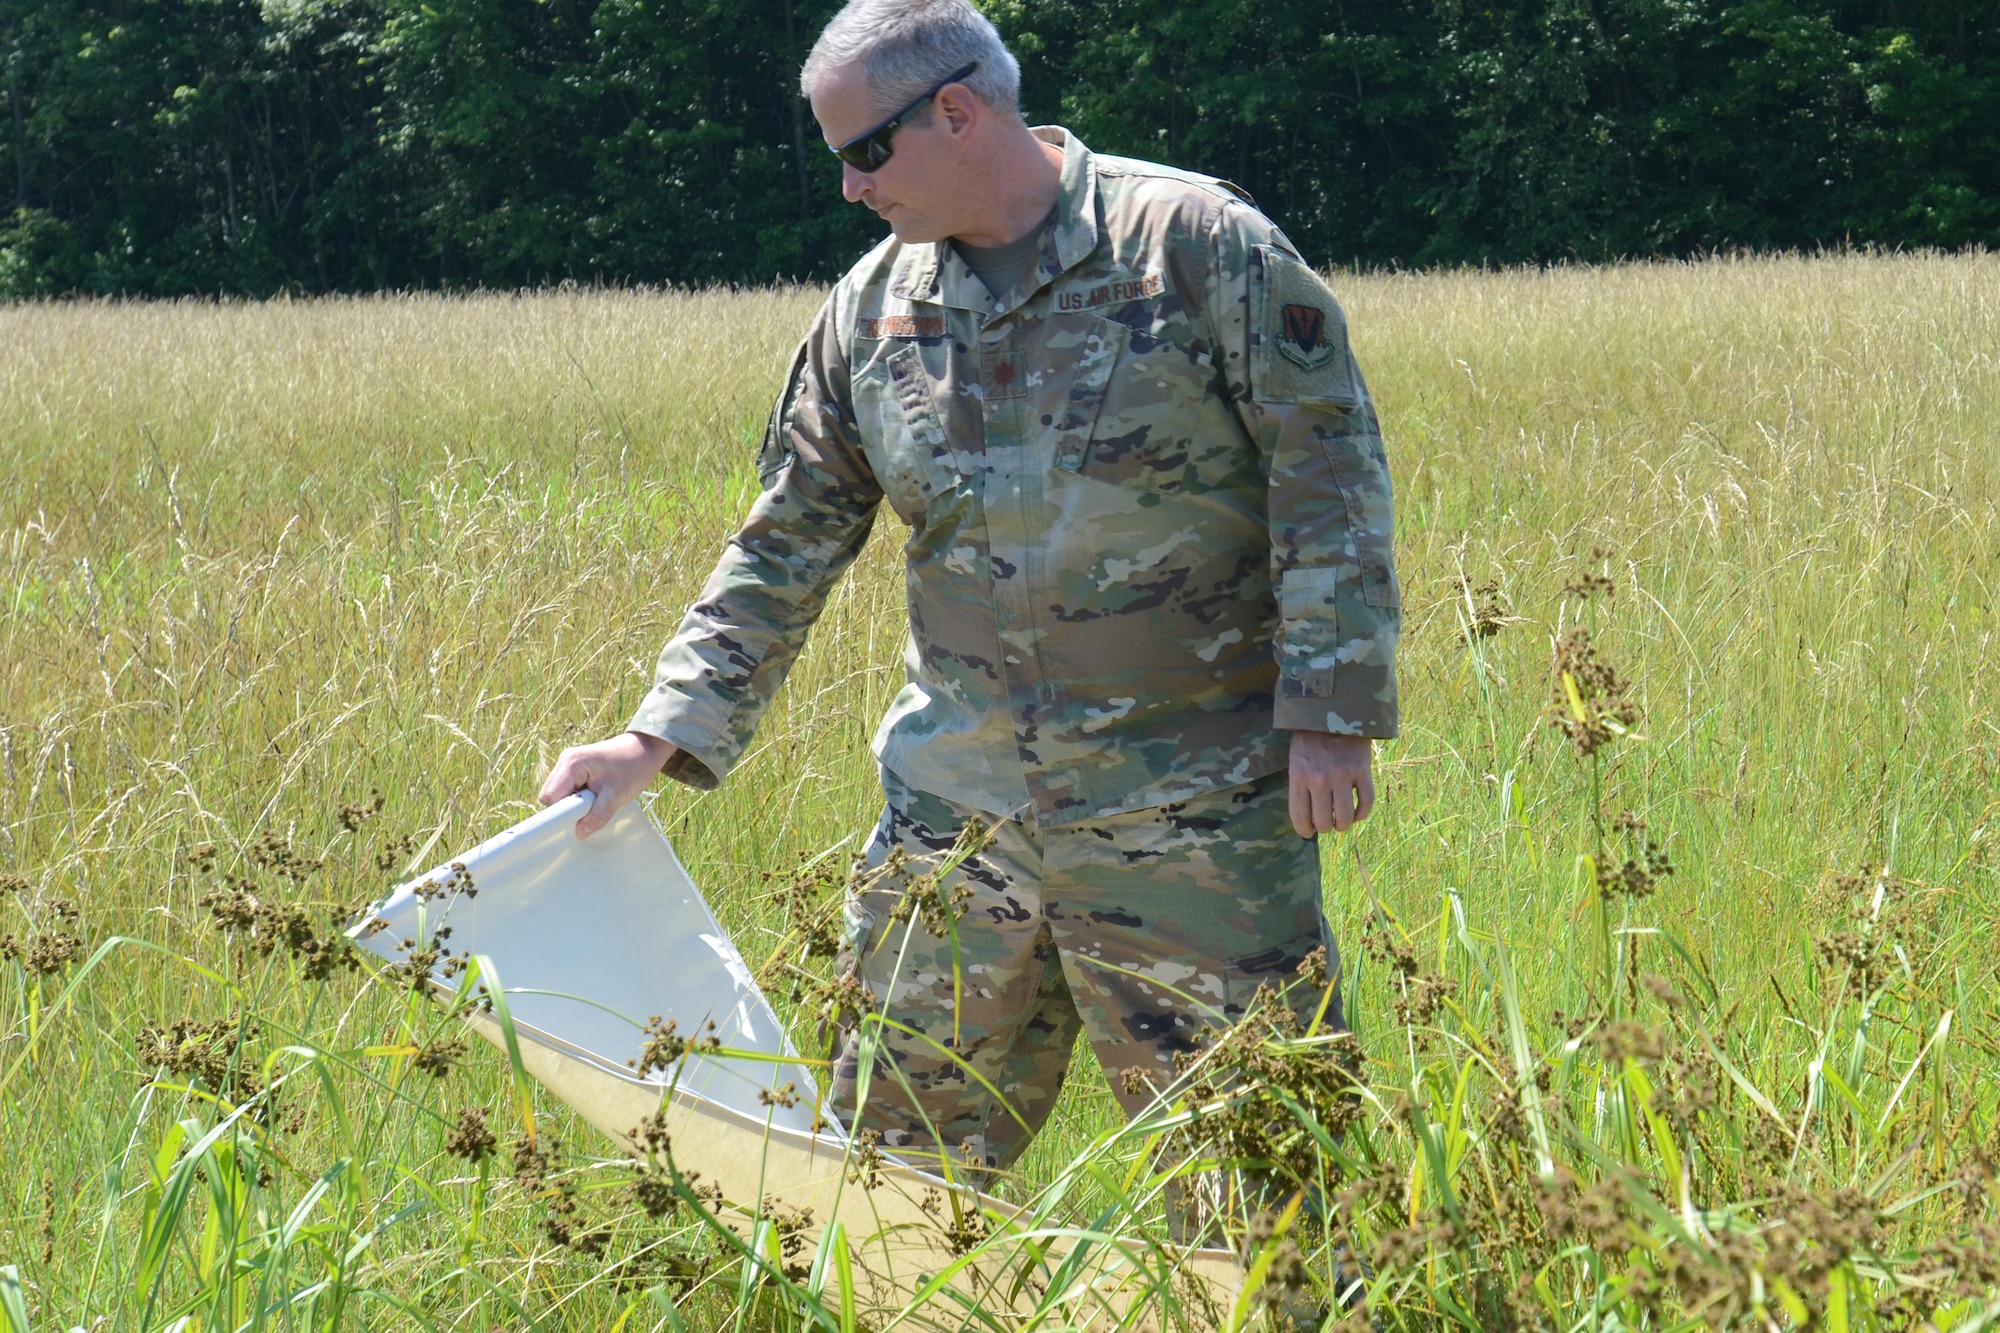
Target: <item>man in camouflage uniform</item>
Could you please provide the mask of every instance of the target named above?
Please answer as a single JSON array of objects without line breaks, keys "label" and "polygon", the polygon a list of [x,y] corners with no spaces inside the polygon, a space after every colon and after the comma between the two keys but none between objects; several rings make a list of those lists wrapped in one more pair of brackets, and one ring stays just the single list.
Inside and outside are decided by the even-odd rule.
[{"label": "man in camouflage uniform", "polygon": [[1017,111],[1018,70],[990,25],[960,0],[855,0],[827,27],[802,78],[827,142],[843,155],[847,197],[874,207],[894,232],[838,283],[801,344],[760,453],[762,493],[660,660],[655,684],[623,736],[565,752],[542,792],[547,801],[588,786],[600,795],[583,834],[660,773],[709,789],[726,776],[883,504],[907,527],[908,679],[875,738],[887,798],[868,861],[942,857],[970,819],[992,825],[992,839],[948,881],[958,919],[895,912],[901,884],[888,875],[848,908],[849,944],[888,1025],[861,1107],[856,1036],[835,1069],[834,1106],[904,1156],[1002,1168],[1049,1114],[1081,1029],[1131,1113],[1205,1029],[1234,1020],[1260,985],[1286,983],[1314,947],[1331,948],[1314,836],[1366,816],[1372,802],[1371,737],[1394,736],[1398,591],[1391,561],[1391,485],[1375,416],[1334,298],[1276,227],[1230,184],[1144,162],[1096,155],[1062,128],[1028,129]]}]

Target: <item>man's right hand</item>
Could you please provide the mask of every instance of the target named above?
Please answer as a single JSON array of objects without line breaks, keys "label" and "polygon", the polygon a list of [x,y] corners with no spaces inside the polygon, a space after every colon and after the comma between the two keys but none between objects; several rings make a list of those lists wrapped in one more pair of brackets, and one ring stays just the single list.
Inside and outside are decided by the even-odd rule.
[{"label": "man's right hand", "polygon": [[541,786],[539,801],[546,806],[587,788],[595,797],[591,808],[575,827],[578,838],[585,838],[606,825],[621,807],[650,785],[678,750],[673,744],[654,736],[632,731],[588,745],[566,748]]}]

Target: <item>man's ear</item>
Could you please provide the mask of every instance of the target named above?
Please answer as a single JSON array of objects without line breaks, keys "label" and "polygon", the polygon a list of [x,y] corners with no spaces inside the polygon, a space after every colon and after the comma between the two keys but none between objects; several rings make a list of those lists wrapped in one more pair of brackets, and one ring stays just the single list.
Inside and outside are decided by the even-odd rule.
[{"label": "man's ear", "polygon": [[983,108],[976,97],[962,84],[949,84],[937,94],[934,113],[943,116],[949,134],[955,139],[963,139],[975,129],[983,114]]}]

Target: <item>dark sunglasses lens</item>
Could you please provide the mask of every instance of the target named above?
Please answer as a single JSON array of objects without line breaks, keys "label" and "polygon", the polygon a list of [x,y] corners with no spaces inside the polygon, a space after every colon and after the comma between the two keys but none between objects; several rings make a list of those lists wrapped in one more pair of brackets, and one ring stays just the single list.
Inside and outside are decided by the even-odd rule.
[{"label": "dark sunglasses lens", "polygon": [[865,138],[845,145],[838,152],[839,159],[860,171],[867,172],[875,170],[888,161],[892,151],[890,140],[896,128],[892,125],[876,131]]}]

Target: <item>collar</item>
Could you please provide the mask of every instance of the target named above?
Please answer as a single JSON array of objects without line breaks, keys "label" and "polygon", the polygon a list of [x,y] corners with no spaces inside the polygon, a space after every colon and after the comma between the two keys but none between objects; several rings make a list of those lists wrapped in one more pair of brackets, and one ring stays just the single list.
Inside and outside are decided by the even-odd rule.
[{"label": "collar", "polygon": [[1033,136],[1062,150],[1058,196],[1051,225],[1045,230],[1035,276],[1004,299],[996,301],[951,244],[940,242],[907,246],[889,287],[892,296],[988,314],[1002,313],[1020,303],[1012,298],[1027,295],[1087,258],[1098,246],[1101,234],[1098,217],[1096,177],[1091,153],[1075,135],[1059,125],[1032,127]]}]

